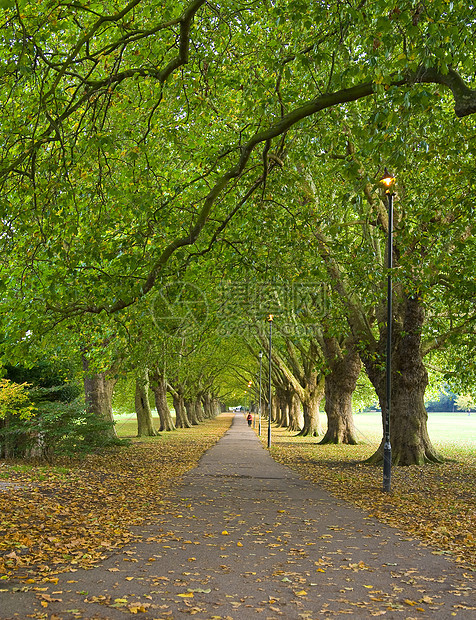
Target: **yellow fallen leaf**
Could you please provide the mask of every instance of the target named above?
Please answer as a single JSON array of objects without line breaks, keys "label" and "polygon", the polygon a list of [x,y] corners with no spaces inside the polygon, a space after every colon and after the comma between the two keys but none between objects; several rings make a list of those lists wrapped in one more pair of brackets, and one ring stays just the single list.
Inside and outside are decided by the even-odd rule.
[{"label": "yellow fallen leaf", "polygon": [[133,577],[126,577],[125,579],[128,581],[131,581],[135,578]]},{"label": "yellow fallen leaf", "polygon": [[193,598],[194,596],[195,595],[191,592],[186,592],[188,593],[179,593],[177,596],[184,598]]},{"label": "yellow fallen leaf", "polygon": [[307,591],[303,590],[299,591],[294,593],[296,594],[294,595],[299,596],[305,596],[307,595]]},{"label": "yellow fallen leaf", "polygon": [[243,547],[243,545],[239,540],[237,543],[238,548],[239,547]]},{"label": "yellow fallen leaf", "polygon": [[131,605],[126,608],[130,611],[129,612],[133,614],[137,614],[139,612],[145,612],[148,610],[141,604],[137,604],[139,605]]},{"label": "yellow fallen leaf", "polygon": [[224,530],[223,532],[222,530],[222,535],[229,535],[228,531]]}]

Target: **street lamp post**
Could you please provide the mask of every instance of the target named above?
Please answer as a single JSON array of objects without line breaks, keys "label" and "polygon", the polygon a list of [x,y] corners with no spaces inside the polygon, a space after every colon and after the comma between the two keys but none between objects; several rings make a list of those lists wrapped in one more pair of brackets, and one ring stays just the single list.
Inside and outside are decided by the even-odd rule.
[{"label": "street lamp post", "polygon": [[387,285],[387,328],[386,351],[386,409],[384,431],[383,470],[383,491],[389,493],[391,490],[391,472],[392,452],[390,438],[391,394],[392,382],[391,384],[392,348],[392,278],[393,256],[393,187],[395,179],[385,167],[384,175],[382,181],[386,188],[387,203],[388,209],[388,219],[387,266],[388,270]]},{"label": "street lamp post", "polygon": [[271,313],[268,318],[269,326],[269,400],[268,423],[268,431],[267,444],[268,450],[271,446],[271,425],[272,403],[272,341],[272,332],[273,316]]},{"label": "street lamp post", "polygon": [[261,436],[261,417],[262,395],[262,363],[263,353],[261,350],[259,353],[260,366],[259,375],[259,398],[258,421],[258,435]]}]

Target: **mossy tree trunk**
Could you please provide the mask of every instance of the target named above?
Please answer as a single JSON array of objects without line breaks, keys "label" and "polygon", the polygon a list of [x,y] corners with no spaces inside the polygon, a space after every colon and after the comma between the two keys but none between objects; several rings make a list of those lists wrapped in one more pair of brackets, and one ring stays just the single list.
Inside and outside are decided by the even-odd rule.
[{"label": "mossy tree trunk", "polygon": [[138,429],[137,436],[156,436],[157,432],[154,427],[151,408],[149,401],[149,386],[148,369],[142,369],[136,378],[135,393],[135,408],[137,419]]},{"label": "mossy tree trunk", "polygon": [[357,351],[350,340],[341,347],[336,338],[324,338],[323,348],[327,364],[330,371],[325,378],[325,409],[328,421],[328,427],[325,435],[319,443],[323,444],[337,444],[341,443],[353,445],[357,444],[352,408],[352,397],[361,369],[361,362]]},{"label": "mossy tree trunk", "polygon": [[175,430],[175,427],[169,407],[167,403],[167,383],[165,377],[157,372],[151,375],[151,382],[150,386],[154,394],[156,407],[160,422],[160,426],[159,431],[171,431]]},{"label": "mossy tree trunk", "polygon": [[[417,296],[405,296],[397,309],[397,320],[393,330],[392,355],[392,378],[390,432],[392,451],[392,464],[397,465],[418,465],[430,462],[439,462],[443,460],[432,445],[427,428],[428,415],[424,403],[424,396],[428,381],[428,375],[424,365],[421,344],[421,333],[424,322],[424,309]],[[384,421],[386,413],[386,374],[381,365],[376,364],[374,356],[363,356],[363,361],[370,379],[377,393],[381,407]],[[368,461],[372,463],[381,463],[383,459],[383,441],[379,448]],[[386,329],[382,329],[380,340],[380,359],[384,358],[383,348],[386,341]]]},{"label": "mossy tree trunk", "polygon": [[183,394],[179,391],[174,389],[172,392],[173,402],[176,415],[176,419],[175,423],[177,428],[191,428],[192,425],[188,417],[185,405]]},{"label": "mossy tree trunk", "polygon": [[289,419],[289,423],[288,430],[292,431],[292,432],[296,431],[300,432],[303,427],[304,423],[304,419],[300,401],[298,395],[293,391],[288,391],[288,406],[290,414]]},{"label": "mossy tree trunk", "polygon": [[324,396],[324,377],[316,375],[315,380],[307,389],[304,394],[300,397],[303,409],[303,426],[298,436],[310,436],[317,437],[323,433],[323,427],[320,412],[320,404]]},{"label": "mossy tree trunk", "polygon": [[104,372],[91,372],[89,360],[86,355],[82,355],[82,359],[84,375],[83,384],[84,384],[85,402],[86,407],[89,412],[95,414],[100,419],[110,424],[102,432],[105,439],[117,439],[117,433],[114,425],[114,421],[112,403],[112,398],[116,379]]}]

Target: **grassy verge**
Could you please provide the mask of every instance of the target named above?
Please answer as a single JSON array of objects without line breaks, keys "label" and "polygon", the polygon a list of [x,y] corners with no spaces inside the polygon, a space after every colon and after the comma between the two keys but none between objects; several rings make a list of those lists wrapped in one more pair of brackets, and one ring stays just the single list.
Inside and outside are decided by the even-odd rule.
[{"label": "grassy verge", "polygon": [[439,465],[416,466],[392,469],[392,494],[382,493],[382,468],[359,463],[374,452],[376,443],[353,446],[319,446],[317,438],[298,438],[286,430],[273,428],[271,454],[278,461],[297,471],[301,476],[323,487],[335,496],[344,499],[365,510],[380,520],[395,526],[433,546],[435,554],[446,553],[470,570],[476,570],[476,488],[474,482],[476,478],[476,450],[471,446],[463,447],[454,443],[434,442],[441,454],[452,461]]},{"label": "grassy verge", "polygon": [[132,538],[130,526],[142,523],[145,519],[165,513],[170,508],[168,501],[182,476],[196,465],[201,457],[229,428],[233,416],[225,414],[189,429],[182,429],[147,440],[135,440],[130,447],[112,449],[105,453],[91,456],[67,466],[50,467],[0,462],[0,579],[11,578],[54,580],[54,574],[79,567],[91,567],[114,548],[124,545]]}]

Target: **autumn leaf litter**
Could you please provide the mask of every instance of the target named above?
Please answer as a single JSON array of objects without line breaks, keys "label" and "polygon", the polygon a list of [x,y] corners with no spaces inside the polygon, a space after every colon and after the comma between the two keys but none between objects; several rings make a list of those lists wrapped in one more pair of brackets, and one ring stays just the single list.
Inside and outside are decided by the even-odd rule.
[{"label": "autumn leaf litter", "polygon": [[101,455],[93,455],[75,463],[59,466],[26,466],[13,463],[0,463],[0,581],[14,577],[27,581],[48,580],[60,572],[93,566],[115,549],[123,546],[133,539],[131,526],[138,525],[150,518],[173,510],[171,500],[179,478],[198,464],[200,457],[226,432],[232,418],[219,417],[199,426],[168,433],[149,441],[134,442],[131,446],[113,449]]}]

